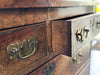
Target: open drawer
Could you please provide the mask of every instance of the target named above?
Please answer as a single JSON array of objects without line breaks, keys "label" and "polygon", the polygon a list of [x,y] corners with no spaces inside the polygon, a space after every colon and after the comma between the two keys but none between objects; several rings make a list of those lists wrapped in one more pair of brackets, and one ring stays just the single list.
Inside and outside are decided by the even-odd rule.
[{"label": "open drawer", "polygon": [[52,44],[53,52],[61,53],[66,54],[73,57],[79,52],[80,48],[82,48],[82,47],[93,39],[92,30],[92,25],[91,21],[93,18],[93,13],[92,15],[88,15],[79,17],[77,17],[70,19],[66,20],[62,20],[52,21],[51,26],[52,24]]}]

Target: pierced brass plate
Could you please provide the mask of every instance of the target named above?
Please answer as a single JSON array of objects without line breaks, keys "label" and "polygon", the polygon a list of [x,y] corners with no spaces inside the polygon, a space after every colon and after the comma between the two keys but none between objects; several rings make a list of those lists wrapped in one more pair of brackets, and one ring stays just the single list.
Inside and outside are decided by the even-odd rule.
[{"label": "pierced brass plate", "polygon": [[21,46],[20,47],[18,42],[13,44],[8,45],[7,48],[7,52],[10,56],[11,61],[12,60],[15,60],[17,58],[22,60],[30,58],[35,52],[38,46],[38,40],[36,36],[32,36],[34,37],[30,37],[28,41],[28,42],[24,39],[22,42]]}]

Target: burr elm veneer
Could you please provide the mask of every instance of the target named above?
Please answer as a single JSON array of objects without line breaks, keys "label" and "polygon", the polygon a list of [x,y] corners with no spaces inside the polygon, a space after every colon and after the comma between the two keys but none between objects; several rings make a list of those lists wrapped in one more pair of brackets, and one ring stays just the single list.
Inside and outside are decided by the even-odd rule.
[{"label": "burr elm veneer", "polygon": [[90,43],[94,36],[100,31],[99,27],[99,18],[100,14],[94,14],[93,9],[95,2],[96,1],[88,0],[89,1],[83,0],[36,0],[0,0],[0,75],[89,75],[90,59],[90,47],[91,49]]}]

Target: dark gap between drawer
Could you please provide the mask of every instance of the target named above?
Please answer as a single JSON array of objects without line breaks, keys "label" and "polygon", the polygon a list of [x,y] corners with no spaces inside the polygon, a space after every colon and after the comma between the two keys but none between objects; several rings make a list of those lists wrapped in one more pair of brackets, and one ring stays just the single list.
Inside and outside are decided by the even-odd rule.
[{"label": "dark gap between drawer", "polygon": [[14,27],[7,28],[1,29],[0,30],[1,31],[13,29],[17,28],[30,26],[38,24],[44,23],[45,21],[37,23],[36,23],[23,25],[18,26]]},{"label": "dark gap between drawer", "polygon": [[93,14],[93,12],[90,13],[84,14],[83,14],[75,16],[64,18],[54,20],[52,21],[63,20],[67,20],[75,18],[77,18],[89,15]]}]

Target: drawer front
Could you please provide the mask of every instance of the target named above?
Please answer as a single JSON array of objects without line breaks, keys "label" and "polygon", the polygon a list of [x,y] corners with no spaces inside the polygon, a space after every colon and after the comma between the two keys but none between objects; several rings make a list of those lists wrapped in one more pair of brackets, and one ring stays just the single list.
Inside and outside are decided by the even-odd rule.
[{"label": "drawer front", "polygon": [[93,37],[92,32],[92,26],[91,22],[90,22],[93,16],[94,15],[90,15],[90,16],[81,17],[79,18],[73,19],[66,21],[69,26],[70,24],[71,28],[71,44],[72,54],[73,56],[77,54],[78,50],[83,46],[92,40]]},{"label": "drawer front", "polygon": [[78,60],[78,63],[76,62],[74,62],[73,58],[69,57],[65,55],[60,55],[56,57],[47,63],[45,64],[41,67],[40,67],[36,70],[30,73],[30,75],[75,75],[75,73],[82,67],[80,66],[84,66],[83,65],[90,57],[90,47],[88,43],[87,45],[84,45],[86,46],[81,49],[82,56],[79,62]]},{"label": "drawer front", "polygon": [[39,23],[41,24],[32,25],[18,28],[12,29],[1,31],[0,32],[0,75],[2,74],[3,75],[9,75],[7,74],[11,75],[16,73],[16,72],[21,70],[25,68],[23,67],[27,67],[28,69],[28,65],[30,65],[34,63],[42,58],[47,55],[46,44],[46,40],[45,23]]},{"label": "drawer front", "polygon": [[[87,63],[87,62],[90,58],[90,44],[88,44],[86,45],[80,49],[80,51],[76,56],[71,59],[71,60],[69,65],[70,69],[69,67],[70,73],[73,72],[73,75],[76,75],[74,74],[78,75],[75,73],[86,63]],[[72,67],[70,67],[70,66],[71,66]]]},{"label": "drawer front", "polygon": [[90,63],[89,63],[87,64],[86,64],[84,68],[77,74],[75,75],[90,75]]},{"label": "drawer front", "polygon": [[93,17],[93,15],[88,15],[90,16],[85,16],[72,19],[67,20],[53,21],[52,24],[52,44],[53,50],[54,52],[58,52],[66,54],[70,56],[72,56],[76,55],[79,51],[79,49],[87,43],[91,41],[93,37],[92,36],[92,26],[91,22],[90,22]]},{"label": "drawer front", "polygon": [[[73,16],[82,15],[82,14],[90,13],[90,12],[93,12],[93,6],[89,6],[89,7],[68,7],[68,8],[49,8],[48,10],[50,11],[48,13],[49,15],[48,15],[48,18],[49,20],[61,19],[61,18],[66,18],[66,17],[73,17]],[[55,2],[59,0],[54,1]],[[88,10],[87,9],[88,9]],[[86,10],[87,10],[87,11]]]},{"label": "drawer front", "polygon": [[92,21],[92,25],[93,29],[92,29],[94,36],[98,34],[99,32],[100,34],[100,13],[96,13],[98,14],[95,14]]},{"label": "drawer front", "polygon": [[[36,8],[38,9],[34,8],[29,8],[27,9],[16,9],[2,10],[0,12],[0,29],[7,29],[8,28],[22,26],[27,25],[35,23],[43,22],[43,21],[47,20],[47,13],[48,9],[46,8],[40,9],[42,8]],[[2,1],[5,2],[6,4],[6,1]],[[1,4],[1,0],[0,2]],[[8,5],[8,2],[7,3]]]},{"label": "drawer front", "polygon": [[69,74],[68,70],[68,66],[70,61],[70,58],[64,55],[60,55],[56,57],[41,67],[35,71],[34,71],[30,74],[28,75],[72,75],[70,74]]}]

